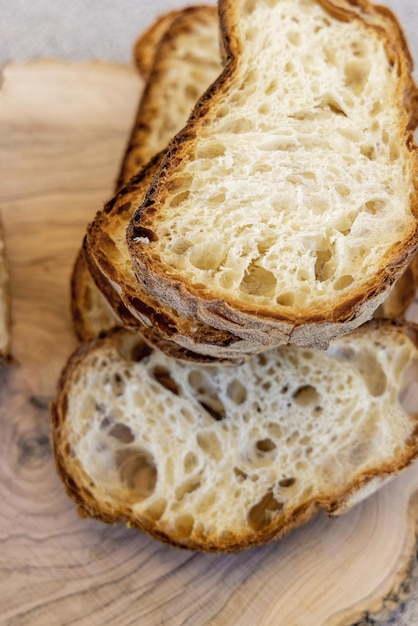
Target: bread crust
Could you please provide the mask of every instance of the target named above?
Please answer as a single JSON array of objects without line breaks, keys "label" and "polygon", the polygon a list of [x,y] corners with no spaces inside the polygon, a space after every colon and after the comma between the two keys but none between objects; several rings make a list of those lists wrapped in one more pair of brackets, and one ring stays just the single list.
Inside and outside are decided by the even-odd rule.
[{"label": "bread crust", "polygon": [[177,18],[181,11],[177,10],[173,10],[167,12],[162,15],[143,32],[137,40],[134,46],[133,53],[133,59],[136,66],[143,78],[148,79],[151,70],[156,49],[162,37],[173,21]]},{"label": "bread crust", "polygon": [[[203,124],[210,119],[212,103],[222,101],[222,94],[232,80],[238,63],[240,43],[237,37],[234,10],[234,0],[221,0],[219,7],[223,48],[228,60],[225,70],[198,102],[186,127],[174,138],[157,174],[152,183],[141,206],[137,210],[128,229],[128,244],[139,282],[156,298],[177,310],[180,314],[242,337],[269,346],[290,342],[309,347],[325,347],[332,338],[350,331],[372,317],[374,312],[384,300],[394,282],[402,275],[415,253],[418,243],[417,215],[418,211],[418,165],[417,150],[410,130],[416,123],[416,107],[417,91],[411,76],[411,58],[402,32],[393,15],[387,10],[374,7],[369,2],[317,0],[331,14],[341,20],[357,20],[376,32],[385,43],[389,58],[396,59],[399,70],[398,93],[403,109],[399,111],[400,128],[411,155],[412,177],[415,185],[411,205],[415,223],[404,235],[403,239],[388,250],[384,261],[373,277],[338,297],[331,303],[302,310],[273,311],[266,307],[254,307],[232,297],[218,297],[202,284],[194,285],[182,276],[180,272],[166,266],[153,252],[154,226],[158,221],[158,212],[168,195],[171,181],[193,150],[193,142]],[[387,30],[382,28],[382,23],[387,24]]]},{"label": "bread crust", "polygon": [[[68,398],[71,394],[73,381],[83,374],[87,356],[103,356],[109,347],[124,355],[123,368],[129,368],[129,360],[126,356],[137,339],[130,332],[117,328],[104,337],[79,347],[68,361],[60,377],[56,399],[52,406],[53,442],[57,470],[63,481],[68,494],[77,504],[80,515],[112,524],[122,521],[132,528],[147,532],[155,538],[176,547],[207,552],[234,552],[261,545],[277,539],[313,518],[318,510],[323,510],[327,515],[334,516],[345,512],[358,501],[369,495],[386,481],[409,465],[418,455],[417,427],[412,428],[415,418],[411,417],[411,434],[404,442],[403,449],[386,462],[358,474],[341,488],[334,488],[310,498],[275,518],[271,523],[259,530],[250,528],[236,533],[233,528],[221,538],[213,539],[209,536],[186,538],[144,514],[134,513],[129,505],[111,498],[94,497],[93,484],[85,473],[80,462],[71,451],[68,438],[72,425],[67,423]],[[374,321],[353,333],[352,340],[356,342],[366,335],[383,330],[380,340],[384,341],[385,332],[407,335],[417,350],[417,334],[406,327],[385,322]]]}]

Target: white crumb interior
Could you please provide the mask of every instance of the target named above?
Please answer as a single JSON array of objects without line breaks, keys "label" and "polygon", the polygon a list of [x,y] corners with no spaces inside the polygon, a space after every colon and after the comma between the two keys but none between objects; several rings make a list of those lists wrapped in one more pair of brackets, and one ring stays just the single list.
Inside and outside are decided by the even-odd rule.
[{"label": "white crumb interior", "polygon": [[410,157],[402,137],[402,94],[398,94],[398,67],[389,63],[382,36],[358,20],[338,21],[315,2],[304,0],[243,0],[239,3],[242,53],[232,86],[213,105],[209,123],[200,125],[191,156],[183,161],[170,183],[169,194],[153,226],[157,241],[141,243],[163,264],[168,274],[180,275],[198,289],[206,289],[216,296],[283,313],[291,308],[302,311],[337,300],[345,293],[370,281],[390,249],[415,229],[411,208],[412,183]]},{"label": "white crumb interior", "polygon": [[[265,353],[236,368],[206,367],[177,363],[155,351],[134,362],[124,358],[114,345],[88,355],[71,388],[66,419],[67,437],[72,456],[81,463],[87,486],[97,497],[111,505],[127,507],[135,515],[152,519],[156,528],[168,529],[179,537],[217,539],[264,528],[278,516],[289,513],[299,504],[318,497],[331,499],[344,492],[360,474],[384,466],[402,455],[417,422],[408,412],[415,412],[418,365],[416,351],[407,337],[396,331],[369,331],[357,342],[346,337],[336,340],[325,353],[288,346]],[[138,352],[137,339],[128,333],[123,353]]]}]

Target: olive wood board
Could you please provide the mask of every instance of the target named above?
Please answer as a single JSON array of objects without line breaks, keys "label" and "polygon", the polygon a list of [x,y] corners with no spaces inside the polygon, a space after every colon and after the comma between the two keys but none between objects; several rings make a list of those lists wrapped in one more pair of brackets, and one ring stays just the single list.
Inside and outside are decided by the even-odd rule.
[{"label": "olive wood board", "polygon": [[220,555],[193,553],[172,548],[120,524],[113,526],[79,518],[55,471],[51,447],[49,407],[62,366],[77,344],[70,319],[69,282],[71,270],[87,224],[111,194],[143,85],[134,68],[98,62],[68,64],[54,59],[5,67],[0,102],[0,204],[4,223],[11,281],[14,362],[0,371],[0,544],[0,623],[12,626],[87,625],[217,625],[341,626],[364,621],[369,615],[384,621],[408,589],[418,516],[418,465],[413,465],[372,497],[341,518],[330,520],[323,514],[278,542],[236,554]]}]

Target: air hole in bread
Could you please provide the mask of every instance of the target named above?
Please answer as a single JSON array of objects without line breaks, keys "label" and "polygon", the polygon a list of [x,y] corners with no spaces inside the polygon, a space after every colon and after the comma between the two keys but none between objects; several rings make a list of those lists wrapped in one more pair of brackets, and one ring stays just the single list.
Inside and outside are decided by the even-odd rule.
[{"label": "air hole in bread", "polygon": [[194,452],[190,451],[189,451],[184,458],[183,464],[185,473],[189,473],[191,472],[197,467],[198,463],[198,459]]},{"label": "air hole in bread", "polygon": [[276,298],[277,304],[288,307],[293,305],[295,301],[295,294],[291,292],[290,292],[285,293],[280,295]]},{"label": "air hole in bread", "polygon": [[271,113],[271,106],[267,103],[262,103],[258,108],[258,112],[262,115],[267,115]]},{"label": "air hole in bread", "polygon": [[267,425],[267,430],[270,436],[277,440],[279,440],[282,436],[282,429],[281,427],[278,423],[272,422]]},{"label": "air hole in bread", "polygon": [[183,483],[176,488],[175,492],[175,496],[178,501],[182,500],[186,494],[191,493],[200,487],[201,481],[199,476],[194,476],[196,477],[191,477]]},{"label": "air hole in bread", "polygon": [[330,249],[321,250],[317,250],[316,255],[315,268],[314,268],[316,280],[323,282],[330,278],[331,272],[330,261],[332,257],[332,253]]},{"label": "air hole in bread", "polygon": [[398,399],[404,411],[413,416],[418,414],[418,405],[417,401],[418,393],[418,359],[413,359],[405,368],[402,374],[402,382],[400,390],[398,394]]},{"label": "air hole in bread", "polygon": [[285,478],[279,481],[279,485],[284,488],[288,488],[294,485],[296,481],[297,480],[293,477],[287,477],[289,478]]},{"label": "air hole in bread", "polygon": [[375,397],[383,395],[387,387],[387,378],[385,372],[373,353],[364,350],[358,356],[355,361],[355,365],[360,372],[366,384],[370,394]]},{"label": "air hole in bread", "polygon": [[286,444],[288,444],[290,446],[297,442],[299,438],[299,431],[295,430],[286,437]]},{"label": "air hole in bread", "polygon": [[278,87],[278,81],[275,79],[273,79],[267,86],[265,89],[265,94],[267,95],[271,95],[275,93]]},{"label": "air hole in bread", "polygon": [[239,483],[240,483],[247,479],[248,478],[248,474],[240,469],[236,467],[234,467],[234,473]]},{"label": "air hole in bread", "polygon": [[130,355],[130,359],[134,362],[139,362],[149,356],[152,352],[152,348],[143,341],[137,343],[132,347]]},{"label": "air hole in bread", "polygon": [[375,161],[377,157],[376,153],[375,146],[371,145],[364,145],[360,147],[360,153],[364,156],[371,161]]},{"label": "air hole in bread", "polygon": [[167,182],[166,187],[167,191],[174,195],[174,192],[177,190],[181,191],[182,190],[189,189],[191,185],[192,181],[192,174],[183,174],[177,176],[171,180]]},{"label": "air hole in bread", "polygon": [[244,4],[242,9],[243,13],[249,15],[253,13],[257,4],[258,0],[246,0]]},{"label": "air hole in bread", "polygon": [[310,406],[317,406],[320,399],[320,395],[315,387],[311,385],[305,385],[298,388],[293,394],[293,399],[297,405],[304,408]]},{"label": "air hole in bread", "polygon": [[254,131],[255,127],[253,120],[241,118],[233,121],[234,122],[229,123],[227,127],[227,131],[235,134],[239,134]]},{"label": "air hole in bread", "polygon": [[361,94],[368,80],[370,72],[370,63],[369,63],[363,59],[359,60],[355,60],[347,62],[344,69],[345,73],[345,84],[357,97]]},{"label": "air hole in bread", "polygon": [[179,395],[179,389],[177,384],[172,377],[168,369],[162,366],[158,366],[154,368],[152,373],[156,381],[175,395]]},{"label": "air hole in bread", "polygon": [[171,197],[169,204],[170,207],[174,208],[180,205],[182,202],[187,200],[190,194],[189,190],[185,190]]},{"label": "air hole in bread", "polygon": [[346,185],[340,183],[335,186],[336,190],[342,197],[346,197],[350,195],[351,193],[351,189]]},{"label": "air hole in bread", "polygon": [[186,538],[190,537],[191,533],[192,533],[195,521],[193,516],[190,514],[184,514],[176,518],[174,526],[175,526],[175,531],[177,535],[181,538]]},{"label": "air hole in bread", "polygon": [[266,356],[262,353],[261,353],[257,355],[257,360],[259,365],[262,366],[266,366],[267,364],[267,360]]},{"label": "air hole in bread", "polygon": [[197,159],[202,158],[206,158],[211,159],[220,157],[225,154],[225,147],[221,142],[214,140],[204,142],[197,148],[196,157]]},{"label": "air hole in bread", "polygon": [[267,454],[273,452],[277,450],[277,446],[273,440],[269,438],[265,438],[265,439],[257,441],[255,445],[256,450],[258,455],[260,452],[263,456],[263,454]]},{"label": "air hole in bread", "polygon": [[259,531],[269,525],[277,514],[283,509],[284,504],[276,499],[270,490],[260,501],[249,510],[248,517],[248,523],[253,530]]},{"label": "air hole in bread", "polygon": [[247,391],[245,387],[237,379],[233,379],[229,384],[227,388],[227,395],[234,403],[238,405],[242,404],[246,400],[247,396]]},{"label": "air hole in bread", "polygon": [[164,513],[167,505],[167,501],[161,498],[152,503],[145,511],[145,515],[152,519],[156,521],[160,519]]},{"label": "air hole in bread", "polygon": [[121,481],[140,499],[144,499],[150,496],[154,492],[157,479],[157,469],[153,458],[148,451],[143,449],[134,447],[135,448],[121,449],[117,450],[115,456],[116,465],[118,469]]},{"label": "air hole in bread", "polygon": [[207,454],[212,458],[217,461],[221,460],[223,456],[223,452],[221,444],[216,434],[210,431],[202,431],[196,434],[196,440],[199,447]]},{"label": "air hole in bread", "polygon": [[199,403],[203,408],[211,417],[217,421],[221,421],[225,418],[226,414],[225,408],[223,404],[217,396],[207,396],[204,398],[198,398]]},{"label": "air hole in bread", "polygon": [[286,37],[287,35],[287,40],[294,46],[300,46],[302,41],[300,32],[298,31],[288,31]]},{"label": "air hole in bread", "polygon": [[245,275],[241,282],[240,288],[242,292],[252,295],[264,297],[270,297],[274,295],[277,281],[273,273],[261,267],[256,265],[256,262],[252,262],[249,266]]},{"label": "air hole in bread", "polygon": [[391,141],[390,144],[390,159],[393,161],[399,159],[400,155],[400,148],[398,144],[393,141]]},{"label": "air hole in bread", "polygon": [[132,431],[130,427],[125,424],[121,423],[117,423],[108,431],[108,435],[114,438],[122,443],[127,444],[131,443],[135,440],[135,436]]},{"label": "air hole in bread", "polygon": [[349,275],[342,275],[334,284],[334,289],[337,290],[342,290],[348,287],[352,284],[354,280],[353,276]]},{"label": "air hole in bread", "polygon": [[125,386],[125,382],[121,375],[119,373],[115,373],[111,378],[111,385],[113,393],[117,396],[121,396],[124,392]]},{"label": "air hole in bread", "polygon": [[174,254],[183,255],[189,250],[191,246],[191,242],[183,238],[179,239],[177,239],[173,241],[171,249]]},{"label": "air hole in bread", "polygon": [[215,243],[210,241],[208,242],[204,242],[195,246],[191,251],[189,257],[190,261],[196,268],[204,270],[216,270],[222,262],[223,256],[223,250],[222,246],[214,244]]}]

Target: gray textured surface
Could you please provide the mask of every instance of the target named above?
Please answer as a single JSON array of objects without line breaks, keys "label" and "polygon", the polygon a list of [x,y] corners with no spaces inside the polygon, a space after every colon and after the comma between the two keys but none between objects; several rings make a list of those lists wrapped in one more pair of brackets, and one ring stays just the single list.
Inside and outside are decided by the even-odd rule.
[{"label": "gray textured surface", "polygon": [[[69,60],[102,59],[123,63],[131,61],[132,45],[139,33],[164,11],[197,3],[191,0],[72,0],[0,0],[0,66],[10,61],[22,61],[40,57],[55,57]],[[414,58],[418,67],[418,0],[380,0],[380,4],[387,5],[396,12],[404,28]],[[411,597],[384,626],[418,626],[418,573],[416,567],[413,585],[413,592]],[[372,617],[366,616],[360,625],[377,623]]]}]

